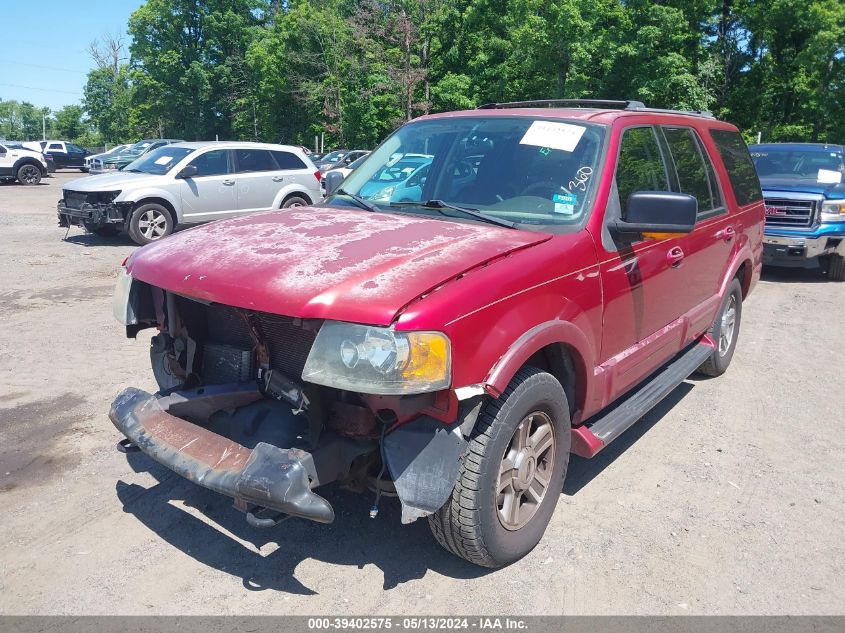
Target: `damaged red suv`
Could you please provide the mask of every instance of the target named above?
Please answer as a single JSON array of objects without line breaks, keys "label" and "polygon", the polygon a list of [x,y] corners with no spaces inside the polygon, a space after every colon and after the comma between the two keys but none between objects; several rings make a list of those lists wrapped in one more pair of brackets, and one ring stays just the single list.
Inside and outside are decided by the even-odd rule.
[{"label": "damaged red suv", "polygon": [[706,114],[653,110],[640,103],[578,100],[503,104],[418,118],[393,133],[342,184],[329,178],[327,199],[309,208],[270,211],[186,230],[135,252],[126,263],[115,294],[115,311],[130,337],[145,328],[157,328],[151,344],[152,368],[161,390],[153,395],[131,387],[115,399],[109,416],[125,437],[122,450],[140,450],[189,480],[233,498],[251,525],[271,527],[290,515],[325,523],[335,520],[332,505],[315,490],[331,482],[362,492],[362,511],[376,515],[381,494],[398,495],[404,524],[427,515],[434,536],[447,550],[476,564],[493,567],[512,562],[529,552],[541,539],[561,493],[570,453],[592,458],[696,370],[713,377],[726,371],[736,347],[744,301],[760,275],[764,212],[759,183],[746,147],[737,129]]}]

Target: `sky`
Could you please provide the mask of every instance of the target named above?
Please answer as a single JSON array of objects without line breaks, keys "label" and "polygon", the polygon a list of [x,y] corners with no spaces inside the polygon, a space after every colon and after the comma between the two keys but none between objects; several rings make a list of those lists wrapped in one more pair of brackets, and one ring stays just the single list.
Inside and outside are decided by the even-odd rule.
[{"label": "sky", "polygon": [[143,4],[143,0],[46,0],[15,2],[8,0],[0,0],[2,7],[0,14],[0,30],[3,44],[0,48],[0,99],[26,101],[40,107],[45,106],[55,111],[66,105],[80,102],[87,72],[95,66],[87,51],[88,45],[105,34],[125,34],[129,15]]}]

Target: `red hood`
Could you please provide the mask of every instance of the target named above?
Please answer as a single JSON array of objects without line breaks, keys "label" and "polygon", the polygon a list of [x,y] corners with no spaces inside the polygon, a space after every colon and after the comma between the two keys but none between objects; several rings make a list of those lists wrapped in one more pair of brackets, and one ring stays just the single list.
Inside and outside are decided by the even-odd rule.
[{"label": "red hood", "polygon": [[320,318],[389,325],[403,306],[444,281],[493,258],[550,238],[545,234],[405,215],[338,209],[310,208],[257,214],[213,223],[179,233],[134,252],[127,265],[133,276],[152,285],[192,297],[245,308],[303,318]]}]

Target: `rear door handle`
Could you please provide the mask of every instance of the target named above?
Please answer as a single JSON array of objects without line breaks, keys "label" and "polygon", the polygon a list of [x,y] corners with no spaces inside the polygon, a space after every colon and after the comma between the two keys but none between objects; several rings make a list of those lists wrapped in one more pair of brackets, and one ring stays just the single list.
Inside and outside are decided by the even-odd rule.
[{"label": "rear door handle", "polygon": [[282,176],[275,176],[271,179],[275,182],[280,182],[284,180],[284,177]]},{"label": "rear door handle", "polygon": [[235,181],[233,180],[228,179],[222,181],[222,184],[227,186],[231,186],[235,184]]},{"label": "rear door handle", "polygon": [[721,236],[726,242],[731,242],[736,235],[736,232],[734,228],[729,226],[723,229]]},{"label": "rear door handle", "polygon": [[676,268],[680,266],[683,260],[685,254],[682,249],[678,246],[673,246],[667,253],[667,261],[671,267]]}]

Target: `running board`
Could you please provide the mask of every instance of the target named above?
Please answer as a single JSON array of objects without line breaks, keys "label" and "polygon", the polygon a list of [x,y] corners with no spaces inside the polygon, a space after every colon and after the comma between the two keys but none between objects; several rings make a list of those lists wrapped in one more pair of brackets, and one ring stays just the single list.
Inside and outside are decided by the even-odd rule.
[{"label": "running board", "polygon": [[593,457],[653,408],[707,360],[714,351],[715,345],[710,337],[705,335],[700,341],[681,353],[655,373],[637,388],[588,420],[582,425],[572,429],[572,452],[583,457]]}]

